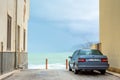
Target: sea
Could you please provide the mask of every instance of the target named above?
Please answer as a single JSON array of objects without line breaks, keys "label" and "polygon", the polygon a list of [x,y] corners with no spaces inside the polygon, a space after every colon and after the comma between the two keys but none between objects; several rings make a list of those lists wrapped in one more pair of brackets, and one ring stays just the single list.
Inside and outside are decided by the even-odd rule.
[{"label": "sea", "polygon": [[45,63],[47,58],[48,60],[48,69],[65,69],[66,67],[66,60],[67,58],[69,62],[69,58],[67,57],[72,56],[72,52],[65,52],[63,53],[29,53],[28,56],[28,68],[31,69],[45,69]]}]

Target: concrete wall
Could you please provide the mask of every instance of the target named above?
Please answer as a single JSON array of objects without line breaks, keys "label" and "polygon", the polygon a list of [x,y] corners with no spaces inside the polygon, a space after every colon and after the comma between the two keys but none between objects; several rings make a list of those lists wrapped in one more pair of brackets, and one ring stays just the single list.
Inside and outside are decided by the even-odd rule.
[{"label": "concrete wall", "polygon": [[109,60],[110,66],[111,67],[120,71],[120,61],[119,63],[120,59],[120,0],[100,0],[100,34],[101,50],[102,52],[107,55]]},{"label": "concrete wall", "polygon": [[[4,74],[11,71],[13,71],[14,69],[18,69],[18,68],[25,69],[28,67],[28,61],[27,61],[28,58],[27,58],[28,55],[27,55],[27,53],[16,53],[16,55],[15,55],[15,52],[4,52],[4,53],[0,52],[0,75]],[[22,58],[20,59],[20,63],[18,62],[19,57],[18,57],[20,55],[20,58]],[[16,56],[16,57],[15,57]]]}]

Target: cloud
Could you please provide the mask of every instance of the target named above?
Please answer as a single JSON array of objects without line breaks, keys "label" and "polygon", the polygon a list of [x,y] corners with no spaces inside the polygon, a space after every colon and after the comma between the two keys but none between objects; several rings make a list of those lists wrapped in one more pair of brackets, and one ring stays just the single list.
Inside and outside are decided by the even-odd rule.
[{"label": "cloud", "polygon": [[[37,43],[36,44],[37,46],[39,42],[39,46],[41,46],[43,51],[50,50],[66,50],[71,48],[72,45],[73,47],[77,45],[78,46],[74,48],[80,47],[80,45],[85,43],[87,42],[91,42],[98,41],[99,39],[99,0],[31,0],[31,7],[30,22],[29,26],[32,31],[29,33],[31,37],[30,38],[29,40],[36,39],[32,41]],[[37,37],[33,38],[32,36],[37,35],[39,34],[39,37]],[[30,42],[31,46],[32,46],[33,43]],[[33,33],[34,32],[36,33]],[[36,41],[37,40],[39,41]],[[49,42],[50,41],[52,42]],[[38,50],[39,52],[39,49]]]},{"label": "cloud", "polygon": [[[30,7],[33,7],[34,9],[34,13],[33,11],[34,16],[41,18],[44,18],[50,20],[93,20],[98,19],[99,12],[97,11],[99,10],[98,3],[99,0],[45,0],[41,1],[37,0],[35,1],[34,2],[34,4]],[[33,6],[37,6],[40,8],[36,8]],[[33,1],[30,1],[32,2],[33,2]]]},{"label": "cloud", "polygon": [[[48,23],[52,23],[56,24],[56,23],[60,25],[55,27],[58,27],[67,28],[71,31],[76,32],[89,32],[90,29],[94,29],[98,32],[99,13],[99,0],[41,0],[43,1],[37,0],[31,0],[32,5],[31,6],[31,10],[33,10],[35,11],[32,11],[31,16],[39,19],[44,20]],[[94,32],[93,30],[92,32]]]}]

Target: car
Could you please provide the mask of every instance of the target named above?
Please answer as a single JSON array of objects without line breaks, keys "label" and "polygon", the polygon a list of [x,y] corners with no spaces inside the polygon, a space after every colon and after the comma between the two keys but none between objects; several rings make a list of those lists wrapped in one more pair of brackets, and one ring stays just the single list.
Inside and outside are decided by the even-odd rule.
[{"label": "car", "polygon": [[73,54],[72,56],[69,56],[70,60],[69,61],[69,71],[72,71],[73,70],[75,74],[78,74],[79,71],[89,71],[87,70],[91,71],[98,70],[101,74],[105,74],[107,69],[109,68],[108,60],[107,56],[103,55],[99,50],[95,49],[79,49],[81,50],[76,50]]}]

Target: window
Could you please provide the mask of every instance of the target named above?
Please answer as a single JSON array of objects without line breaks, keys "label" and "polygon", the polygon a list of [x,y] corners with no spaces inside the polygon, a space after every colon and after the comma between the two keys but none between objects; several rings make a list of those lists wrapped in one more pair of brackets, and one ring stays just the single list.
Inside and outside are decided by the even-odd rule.
[{"label": "window", "polygon": [[18,49],[17,49],[19,52],[20,48],[20,26],[18,26],[18,34],[17,32],[18,36],[17,34],[18,38],[17,41],[18,39]]},{"label": "window", "polygon": [[77,50],[73,53],[72,58],[73,61],[77,56],[78,50]]},{"label": "window", "polygon": [[102,53],[98,50],[80,50],[79,55],[102,55]]},{"label": "window", "polygon": [[7,50],[11,50],[11,32],[12,20],[11,16],[7,15]]},{"label": "window", "polygon": [[16,29],[18,29],[15,31],[17,31],[16,35],[17,33],[16,40],[17,42],[16,43],[17,51],[21,50],[20,49],[20,26],[18,25]]},{"label": "window", "polygon": [[26,4],[24,5],[23,14],[23,21],[25,22],[26,10]]},{"label": "window", "polygon": [[23,48],[25,52],[26,42],[26,30],[24,28],[23,40]]}]

